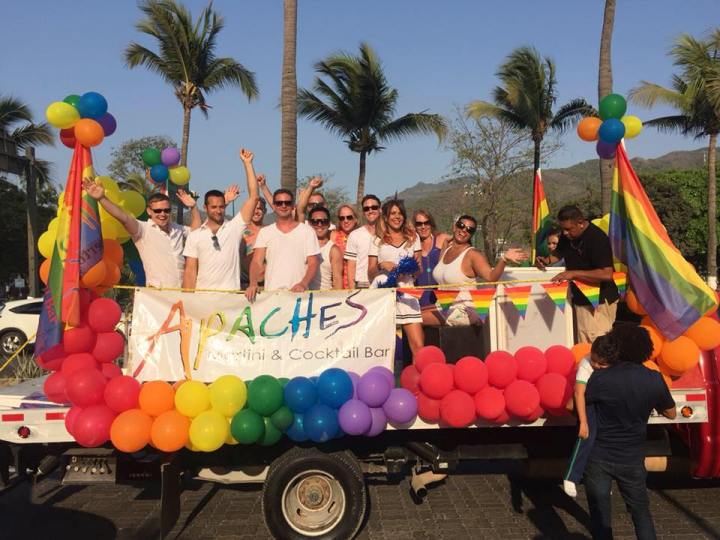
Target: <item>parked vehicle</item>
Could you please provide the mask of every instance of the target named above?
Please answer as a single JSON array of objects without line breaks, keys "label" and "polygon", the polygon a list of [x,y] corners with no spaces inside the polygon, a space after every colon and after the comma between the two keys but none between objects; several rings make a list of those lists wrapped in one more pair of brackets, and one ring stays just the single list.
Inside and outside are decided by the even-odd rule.
[{"label": "parked vehicle", "polygon": [[0,355],[7,357],[12,354],[30,338],[31,344],[34,343],[34,335],[37,329],[39,318],[43,303],[42,298],[26,298],[28,299],[10,301],[0,306]]}]

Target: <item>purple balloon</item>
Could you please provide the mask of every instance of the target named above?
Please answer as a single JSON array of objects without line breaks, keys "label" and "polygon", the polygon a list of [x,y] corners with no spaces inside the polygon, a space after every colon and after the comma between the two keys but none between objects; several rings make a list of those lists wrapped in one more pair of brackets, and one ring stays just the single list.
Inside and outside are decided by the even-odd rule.
[{"label": "purple balloon", "polygon": [[386,367],[382,366],[376,366],[372,368],[367,372],[378,372],[384,374],[382,375],[386,377],[392,389],[395,387],[395,379],[394,375],[392,371]]},{"label": "purple balloon", "polygon": [[353,394],[352,398],[357,400],[357,390],[360,379],[360,376],[356,373],[351,371],[347,371],[348,375],[351,379],[353,384]]},{"label": "purple balloon", "polygon": [[365,436],[372,437],[377,436],[385,430],[387,426],[387,418],[382,408],[378,407],[379,408],[371,408],[370,411],[372,418],[372,423],[369,430],[365,434]]},{"label": "purple balloon", "polygon": [[609,143],[601,140],[597,142],[596,149],[598,156],[603,159],[611,159],[615,157],[617,146],[618,143]]},{"label": "purple balloon", "polygon": [[343,404],[340,408],[338,413],[339,423],[343,431],[349,435],[361,435],[365,433],[371,428],[372,422],[372,415],[369,407],[362,401],[355,399],[351,399]]},{"label": "purple balloon", "polygon": [[162,163],[168,167],[178,165],[181,157],[180,153],[177,148],[169,147],[162,150],[161,155],[161,159]]},{"label": "purple balloon", "polygon": [[414,419],[417,413],[417,402],[415,396],[408,390],[404,388],[396,388],[391,391],[390,395],[382,407],[388,419],[391,423],[402,424],[408,423]]},{"label": "purple balloon", "polygon": [[390,394],[391,386],[388,382],[387,378],[382,373],[375,371],[369,371],[361,377],[358,386],[358,399],[362,400],[367,405],[371,407],[381,407]]},{"label": "purple balloon", "polygon": [[113,115],[109,113],[105,113],[104,115],[97,120],[103,129],[105,136],[109,136],[113,134],[116,130],[117,124],[116,120]]}]

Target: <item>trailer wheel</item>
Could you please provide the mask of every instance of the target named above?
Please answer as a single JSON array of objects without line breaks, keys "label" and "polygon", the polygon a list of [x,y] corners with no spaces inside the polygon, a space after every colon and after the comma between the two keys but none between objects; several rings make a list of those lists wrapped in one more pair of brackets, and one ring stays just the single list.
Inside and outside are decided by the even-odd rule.
[{"label": "trailer wheel", "polygon": [[367,505],[367,494],[363,474],[359,464],[352,453],[346,451],[327,454],[315,449],[293,448],[274,461],[271,465],[264,485],[262,503],[265,522],[271,534],[276,538],[291,540],[311,538],[326,540],[340,539],[345,540],[353,538],[362,525]]}]

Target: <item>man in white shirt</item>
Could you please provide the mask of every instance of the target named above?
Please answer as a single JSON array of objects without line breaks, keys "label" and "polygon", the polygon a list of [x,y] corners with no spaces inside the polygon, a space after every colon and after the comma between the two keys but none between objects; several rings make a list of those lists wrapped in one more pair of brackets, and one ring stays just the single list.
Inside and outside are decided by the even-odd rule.
[{"label": "man in white shirt", "polygon": [[266,290],[288,289],[293,292],[302,292],[306,290],[317,272],[319,261],[317,256],[320,252],[317,237],[313,229],[304,223],[300,223],[293,218],[295,207],[293,193],[285,188],[274,191],[272,203],[276,216],[276,223],[260,229],[254,246],[253,257],[250,268],[250,284],[246,291],[246,296],[250,301],[254,301],[258,288],[258,283],[265,263],[264,281]]},{"label": "man in white shirt", "polygon": [[361,203],[366,222],[366,224],[351,232],[348,238],[344,255],[344,259],[348,261],[347,269],[348,277],[348,286],[352,288],[368,288],[370,281],[368,275],[368,259],[370,247],[375,237],[375,225],[380,215],[380,201],[377,196],[369,194],[364,196]]},{"label": "man in white shirt", "polygon": [[242,148],[240,155],[245,167],[248,187],[248,198],[236,216],[229,221],[225,220],[226,203],[234,200],[238,193],[237,186],[229,197],[224,197],[222,192],[215,190],[207,191],[204,200],[207,220],[188,236],[184,252],[186,259],[183,288],[190,289],[241,290],[240,256],[240,246],[246,226],[251,219],[258,201],[258,185],[252,163],[253,153]]}]

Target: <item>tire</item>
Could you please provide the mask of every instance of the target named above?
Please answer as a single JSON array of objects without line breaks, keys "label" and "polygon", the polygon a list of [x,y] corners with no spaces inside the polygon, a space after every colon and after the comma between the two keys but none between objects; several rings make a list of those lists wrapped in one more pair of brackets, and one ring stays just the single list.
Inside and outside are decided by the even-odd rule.
[{"label": "tire", "polygon": [[5,332],[0,336],[0,354],[3,356],[8,357],[14,353],[20,346],[26,342],[27,338],[22,331],[13,329]]},{"label": "tire", "polygon": [[274,538],[285,540],[319,539],[324,540],[349,540],[357,534],[363,522],[367,506],[367,492],[362,471],[353,454],[347,451],[327,454],[315,449],[293,448],[275,460],[271,465],[263,488],[262,505],[266,526]]}]

